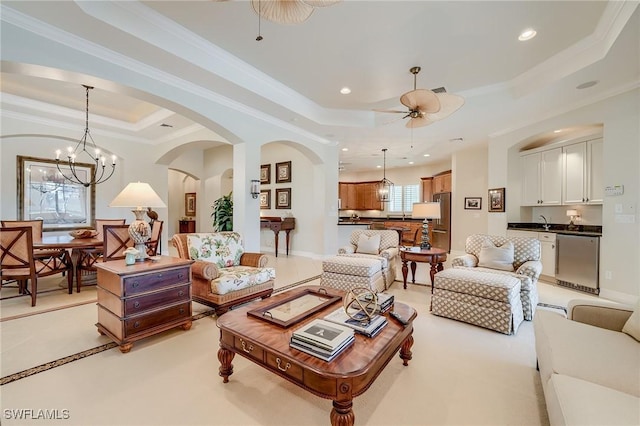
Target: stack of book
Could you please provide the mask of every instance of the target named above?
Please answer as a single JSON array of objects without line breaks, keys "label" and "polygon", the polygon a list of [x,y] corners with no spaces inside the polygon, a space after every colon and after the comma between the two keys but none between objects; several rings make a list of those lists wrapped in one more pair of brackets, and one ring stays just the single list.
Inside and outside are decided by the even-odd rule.
[{"label": "stack of book", "polygon": [[387,324],[387,318],[381,315],[375,314],[370,318],[361,310],[354,310],[350,311],[348,316],[343,306],[324,317],[324,319],[333,323],[349,327],[356,331],[357,333],[362,334],[368,337],[375,337]]},{"label": "stack of book", "polygon": [[[381,293],[377,293],[377,306],[375,312],[377,314],[384,313],[388,311],[393,307],[394,301],[394,296],[389,294]],[[357,298],[362,302],[370,302],[372,297],[371,293],[365,293]]]},{"label": "stack of book", "polygon": [[306,353],[327,361],[331,361],[354,342],[354,330],[343,326],[320,319],[316,319],[293,332],[290,342],[290,346]]}]

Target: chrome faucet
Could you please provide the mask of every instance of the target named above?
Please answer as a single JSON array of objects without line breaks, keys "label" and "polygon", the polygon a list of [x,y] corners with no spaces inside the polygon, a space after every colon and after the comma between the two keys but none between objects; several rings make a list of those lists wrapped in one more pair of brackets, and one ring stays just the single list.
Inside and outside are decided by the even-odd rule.
[{"label": "chrome faucet", "polygon": [[544,230],[548,231],[550,226],[549,225],[547,220],[545,216],[544,215],[540,215],[540,217],[544,220],[545,224],[543,226]]}]

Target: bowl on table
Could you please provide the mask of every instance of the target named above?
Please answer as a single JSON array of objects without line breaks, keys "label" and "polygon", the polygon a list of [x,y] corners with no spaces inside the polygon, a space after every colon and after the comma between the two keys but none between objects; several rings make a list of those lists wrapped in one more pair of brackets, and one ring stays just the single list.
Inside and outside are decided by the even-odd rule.
[{"label": "bowl on table", "polygon": [[81,229],[79,230],[74,230],[69,232],[69,235],[76,239],[92,238],[96,236],[97,236],[98,232],[96,230],[88,229]]}]

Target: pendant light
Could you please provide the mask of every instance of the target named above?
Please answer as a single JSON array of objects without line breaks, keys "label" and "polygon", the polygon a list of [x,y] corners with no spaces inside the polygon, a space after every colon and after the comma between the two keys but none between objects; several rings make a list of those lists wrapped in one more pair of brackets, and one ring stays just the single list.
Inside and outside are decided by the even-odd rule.
[{"label": "pendant light", "polygon": [[389,202],[391,198],[391,194],[392,188],[394,184],[390,180],[386,179],[386,154],[387,148],[382,149],[383,155],[383,178],[378,184],[378,189],[377,193],[379,201],[384,202]]},{"label": "pendant light", "polygon": [[[94,88],[91,86],[83,85],[86,90],[85,130],[83,135],[76,145],[75,149],[67,147],[67,160],[62,162],[62,169],[60,159],[61,150],[56,150],[56,165],[59,172],[65,179],[75,184],[80,184],[86,187],[96,184],[102,183],[109,179],[114,173],[116,164],[116,156],[112,156],[111,168],[110,173],[105,176],[106,158],[100,155],[100,151],[97,147],[90,133],[88,121],[89,113],[89,90]],[[84,173],[75,167],[78,160],[78,165],[83,166],[83,159],[78,157],[82,154],[96,165],[92,173]],[[90,148],[94,149],[94,154],[87,152],[87,138],[90,142]]]}]

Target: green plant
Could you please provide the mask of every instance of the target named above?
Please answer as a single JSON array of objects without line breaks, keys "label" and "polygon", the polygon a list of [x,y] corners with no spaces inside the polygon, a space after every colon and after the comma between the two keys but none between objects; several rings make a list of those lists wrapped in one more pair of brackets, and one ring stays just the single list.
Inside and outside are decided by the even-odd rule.
[{"label": "green plant", "polygon": [[214,201],[213,206],[213,212],[211,215],[213,218],[213,223],[214,231],[218,232],[223,231],[233,231],[233,206],[232,191],[230,193]]}]

